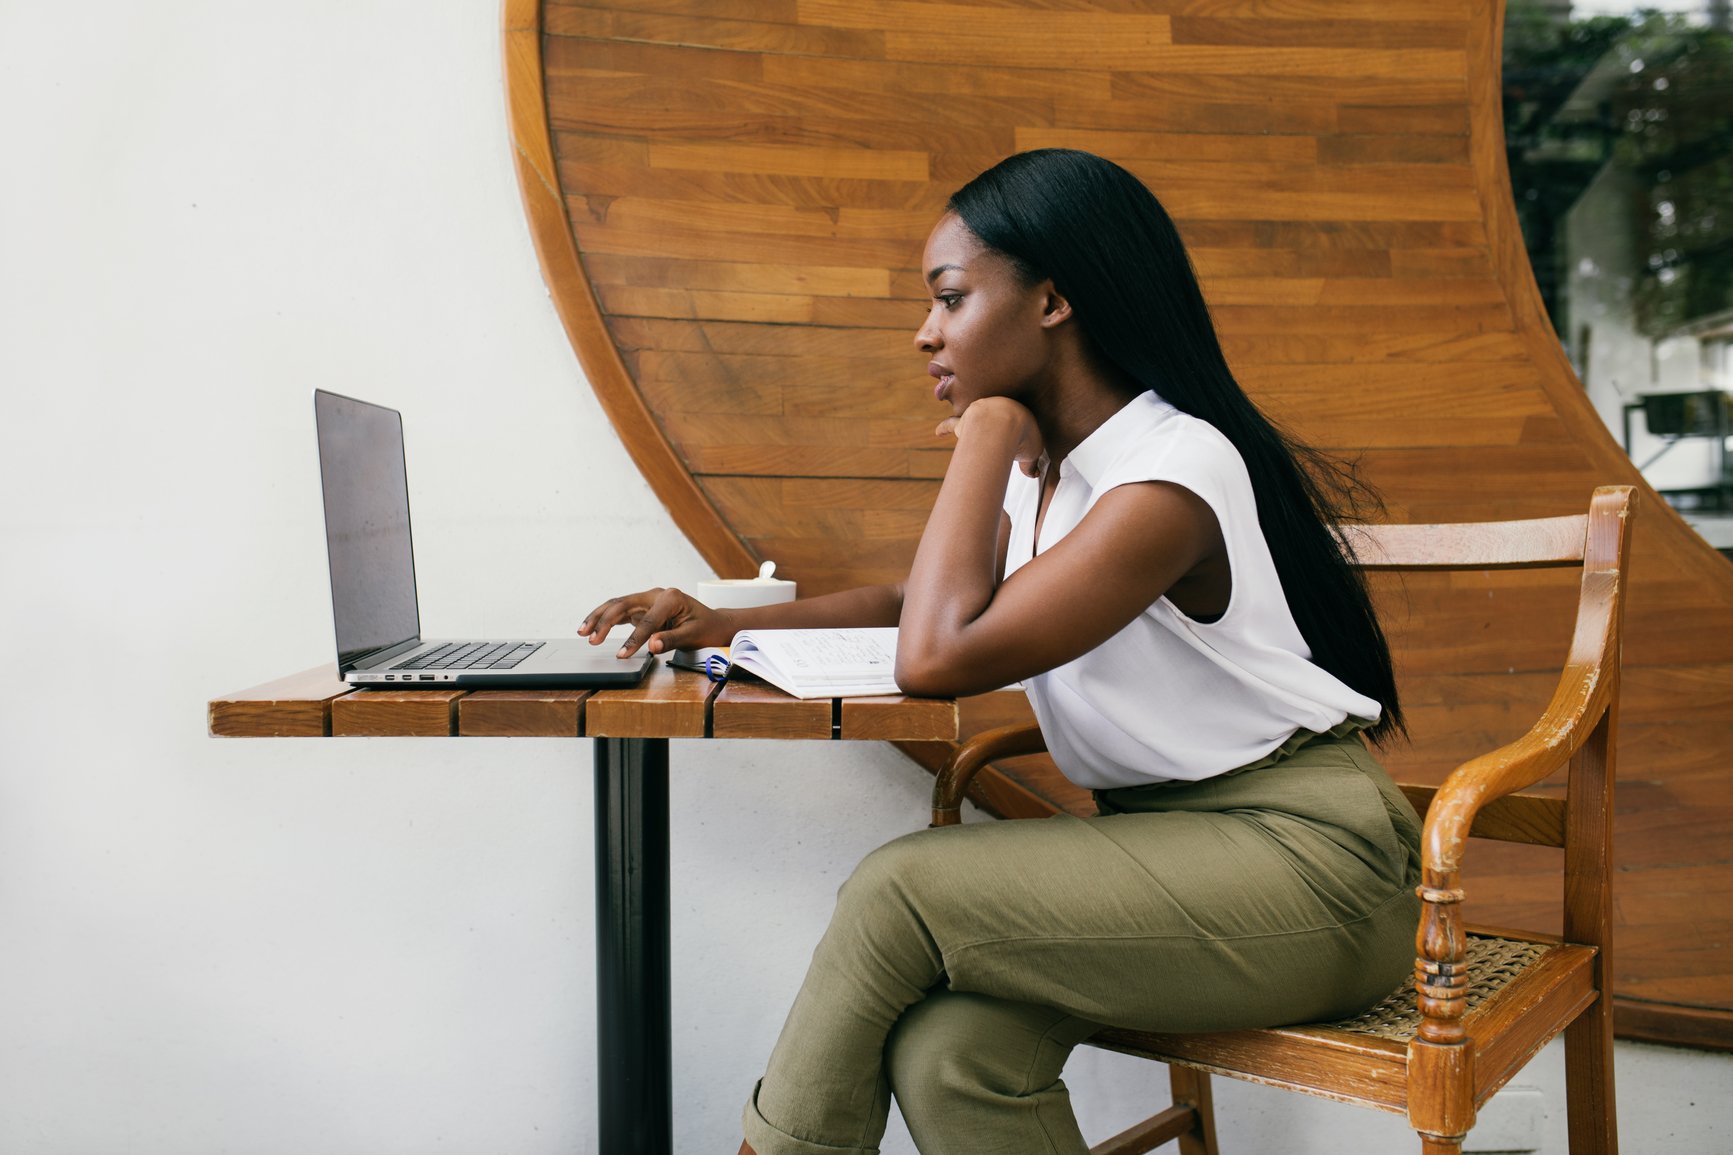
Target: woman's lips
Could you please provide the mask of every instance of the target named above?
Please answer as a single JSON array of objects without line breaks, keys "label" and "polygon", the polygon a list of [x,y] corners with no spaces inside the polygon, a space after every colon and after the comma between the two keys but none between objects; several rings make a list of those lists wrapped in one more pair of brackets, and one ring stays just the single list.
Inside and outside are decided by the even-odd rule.
[{"label": "woman's lips", "polygon": [[936,362],[931,362],[928,367],[929,374],[937,379],[934,391],[935,399],[942,401],[946,393],[955,380],[954,375],[944,366]]}]

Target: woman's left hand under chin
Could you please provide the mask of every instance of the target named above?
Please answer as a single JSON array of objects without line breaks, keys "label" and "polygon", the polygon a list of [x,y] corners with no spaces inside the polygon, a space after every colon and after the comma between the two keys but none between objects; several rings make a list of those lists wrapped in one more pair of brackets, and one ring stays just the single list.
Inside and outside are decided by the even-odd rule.
[{"label": "woman's left hand under chin", "polygon": [[1031,411],[1020,403],[1008,397],[987,397],[970,403],[962,414],[944,419],[935,429],[935,436],[953,436],[960,442],[989,428],[993,434],[1005,437],[1013,448],[1013,457],[1020,471],[1029,477],[1039,476],[1045,461],[1044,440]]}]

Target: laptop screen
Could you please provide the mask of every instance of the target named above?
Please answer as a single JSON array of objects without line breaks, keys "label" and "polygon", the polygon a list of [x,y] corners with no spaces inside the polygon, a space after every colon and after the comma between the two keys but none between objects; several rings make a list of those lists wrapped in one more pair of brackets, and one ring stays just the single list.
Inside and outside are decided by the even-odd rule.
[{"label": "laptop screen", "polygon": [[340,671],[347,671],[359,657],[419,637],[419,629],[401,418],[399,412],[316,389],[315,404],[335,628]]}]

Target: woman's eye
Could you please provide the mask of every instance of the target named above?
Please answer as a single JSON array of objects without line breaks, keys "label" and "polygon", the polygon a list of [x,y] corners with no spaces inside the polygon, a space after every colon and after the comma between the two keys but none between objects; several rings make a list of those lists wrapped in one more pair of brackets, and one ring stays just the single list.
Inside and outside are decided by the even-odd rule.
[{"label": "woman's eye", "polygon": [[941,294],[934,299],[948,311],[955,309],[960,302],[962,298],[960,294]]}]

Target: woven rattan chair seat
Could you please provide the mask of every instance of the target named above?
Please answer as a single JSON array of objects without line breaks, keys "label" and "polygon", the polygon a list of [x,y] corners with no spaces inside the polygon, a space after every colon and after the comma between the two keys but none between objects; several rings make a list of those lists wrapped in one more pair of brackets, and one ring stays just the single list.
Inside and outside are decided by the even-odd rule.
[{"label": "woven rattan chair seat", "polygon": [[[1466,997],[1467,1013],[1471,1014],[1485,1001],[1507,985],[1527,967],[1541,958],[1548,949],[1544,944],[1495,937],[1470,935],[1467,950],[1470,981]],[[1420,1019],[1413,982],[1409,979],[1375,1006],[1354,1017],[1320,1025],[1333,1029],[1406,1043],[1417,1031]]]}]

